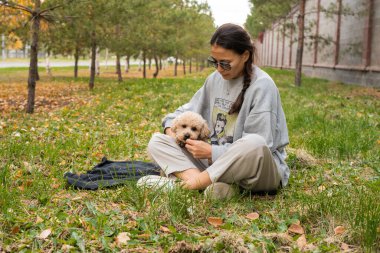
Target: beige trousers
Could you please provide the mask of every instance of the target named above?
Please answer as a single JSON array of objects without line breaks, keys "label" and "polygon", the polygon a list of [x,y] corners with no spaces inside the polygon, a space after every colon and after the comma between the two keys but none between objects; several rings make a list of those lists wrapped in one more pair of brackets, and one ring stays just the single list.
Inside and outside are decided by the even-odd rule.
[{"label": "beige trousers", "polygon": [[264,139],[260,136],[255,134],[249,134],[230,145],[227,151],[209,167],[207,159],[196,159],[184,148],[179,147],[173,137],[159,133],[155,133],[148,144],[148,152],[151,157],[161,168],[168,177],[173,173],[183,171],[190,168],[197,168],[202,171],[206,170],[208,173],[212,182],[222,182],[230,184],[235,183],[246,189],[256,192],[263,191],[271,191],[279,189],[281,177],[279,173],[277,165],[271,152],[267,146]]}]

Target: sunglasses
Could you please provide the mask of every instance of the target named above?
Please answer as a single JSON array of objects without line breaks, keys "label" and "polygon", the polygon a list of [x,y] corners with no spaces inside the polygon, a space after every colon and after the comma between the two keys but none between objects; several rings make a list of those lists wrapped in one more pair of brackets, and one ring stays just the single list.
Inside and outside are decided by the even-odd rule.
[{"label": "sunglasses", "polygon": [[223,60],[218,62],[217,60],[210,56],[209,58],[208,56],[208,61],[213,67],[218,68],[218,65],[224,70],[228,71],[231,70],[232,66],[231,68],[230,62],[223,61]]}]

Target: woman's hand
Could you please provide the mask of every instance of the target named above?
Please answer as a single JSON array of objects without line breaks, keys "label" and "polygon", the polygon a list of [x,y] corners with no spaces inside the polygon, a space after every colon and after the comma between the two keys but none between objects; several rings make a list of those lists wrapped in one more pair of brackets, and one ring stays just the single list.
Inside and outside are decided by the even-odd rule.
[{"label": "woman's hand", "polygon": [[186,142],[185,148],[192,154],[194,158],[201,159],[211,159],[212,157],[212,149],[211,145],[203,141],[187,139]]}]

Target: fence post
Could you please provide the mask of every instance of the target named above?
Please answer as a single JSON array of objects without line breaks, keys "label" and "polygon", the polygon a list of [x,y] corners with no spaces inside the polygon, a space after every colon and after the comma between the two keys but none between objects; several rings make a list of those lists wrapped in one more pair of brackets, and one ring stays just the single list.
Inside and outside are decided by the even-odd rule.
[{"label": "fence post", "polygon": [[342,0],[338,0],[338,16],[337,25],[336,36],[335,53],[334,66],[338,65],[339,61],[340,47],[340,40],[341,22],[342,4]]},{"label": "fence post", "polygon": [[320,16],[320,12],[321,0],[317,0],[317,12],[316,29],[315,35],[314,50],[314,59],[313,63],[316,64],[317,64],[318,58],[318,48],[319,34]]},{"label": "fence post", "polygon": [[374,1],[372,0],[367,0],[367,10],[368,15],[365,21],[364,34],[363,48],[362,61],[364,65],[365,69],[366,68],[371,65],[371,61],[372,41],[373,24],[374,10]]}]

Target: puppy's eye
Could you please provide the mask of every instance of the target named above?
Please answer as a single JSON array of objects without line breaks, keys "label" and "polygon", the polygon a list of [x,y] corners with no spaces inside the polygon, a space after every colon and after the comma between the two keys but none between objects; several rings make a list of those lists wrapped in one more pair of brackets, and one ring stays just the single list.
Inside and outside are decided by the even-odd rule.
[{"label": "puppy's eye", "polygon": [[191,129],[192,131],[196,131],[198,129],[196,127],[192,127]]},{"label": "puppy's eye", "polygon": [[183,123],[182,127],[185,128],[188,126],[184,124]]}]

